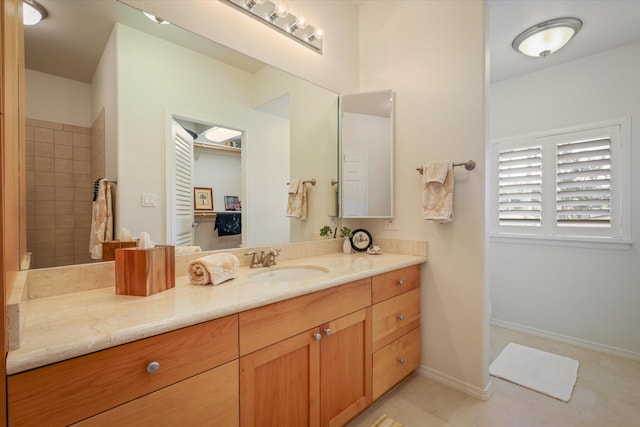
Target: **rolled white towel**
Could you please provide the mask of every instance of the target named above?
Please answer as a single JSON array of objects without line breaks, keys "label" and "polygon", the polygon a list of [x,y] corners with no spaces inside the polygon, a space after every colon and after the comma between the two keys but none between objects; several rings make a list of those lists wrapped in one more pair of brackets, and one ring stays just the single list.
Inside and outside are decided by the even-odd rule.
[{"label": "rolled white towel", "polygon": [[189,264],[188,271],[188,275],[191,283],[198,285],[205,285],[210,284],[217,285],[227,280],[235,278],[240,264],[239,259],[234,255],[230,253],[219,253],[196,259]]}]

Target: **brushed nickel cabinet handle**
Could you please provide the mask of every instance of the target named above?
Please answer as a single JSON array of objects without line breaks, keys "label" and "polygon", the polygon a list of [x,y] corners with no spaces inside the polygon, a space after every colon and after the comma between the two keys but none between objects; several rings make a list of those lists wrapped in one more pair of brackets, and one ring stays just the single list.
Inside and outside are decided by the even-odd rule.
[{"label": "brushed nickel cabinet handle", "polygon": [[398,283],[399,286],[403,286],[405,283],[406,282],[402,279],[399,279],[397,283]]},{"label": "brushed nickel cabinet handle", "polygon": [[325,335],[329,336],[330,334],[331,336],[332,330],[329,328],[325,328],[324,331]]},{"label": "brushed nickel cabinet handle", "polygon": [[322,339],[322,335],[321,334],[316,332],[316,333],[313,334],[313,338],[314,337],[316,341],[320,341]]},{"label": "brushed nickel cabinet handle", "polygon": [[397,319],[400,321],[404,321],[405,317],[403,314],[401,314],[397,316]]},{"label": "brushed nickel cabinet handle", "polygon": [[159,362],[155,361],[153,361],[148,364],[146,369],[149,374],[153,374],[159,371],[160,367],[160,366]]},{"label": "brushed nickel cabinet handle", "polygon": [[404,357],[400,357],[396,360],[400,363],[398,364],[403,364],[405,363],[405,359]]}]

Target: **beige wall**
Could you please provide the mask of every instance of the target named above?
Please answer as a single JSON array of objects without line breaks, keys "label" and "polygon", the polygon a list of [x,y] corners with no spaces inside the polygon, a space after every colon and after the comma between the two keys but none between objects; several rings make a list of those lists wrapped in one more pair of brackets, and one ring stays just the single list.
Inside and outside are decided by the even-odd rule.
[{"label": "beige wall", "polygon": [[[488,393],[487,317],[485,313],[485,297],[483,248],[484,244],[484,142],[485,136],[484,1],[398,1],[368,1],[360,7],[360,90],[391,89],[396,93],[395,118],[395,216],[398,231],[384,230],[382,220],[368,220],[365,225],[377,237],[427,240],[429,261],[423,272],[423,349],[422,358],[423,372],[481,397]],[[415,168],[429,161],[442,159],[458,161],[475,160],[478,166],[471,173],[460,167],[455,169],[454,208],[455,216],[453,223],[440,225],[423,221],[421,214],[421,177]]]},{"label": "beige wall", "polygon": [[89,238],[91,221],[92,191],[93,182],[90,176],[90,152],[91,132],[90,128],[33,119],[27,119],[26,125],[27,251],[32,252],[31,267],[36,268],[49,267],[90,262],[89,251]]}]

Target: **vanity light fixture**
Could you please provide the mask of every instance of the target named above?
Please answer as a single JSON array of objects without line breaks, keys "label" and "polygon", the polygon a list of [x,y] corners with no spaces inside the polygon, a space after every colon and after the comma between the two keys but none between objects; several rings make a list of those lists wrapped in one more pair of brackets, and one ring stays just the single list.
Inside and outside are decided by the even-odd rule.
[{"label": "vanity light fixture", "polygon": [[170,22],[161,18],[155,16],[146,12],[143,12],[146,17],[155,23],[165,25],[170,24]]},{"label": "vanity light fixture", "polygon": [[277,2],[279,3],[274,3],[274,7],[272,11],[267,15],[268,19],[272,22],[274,22],[279,18],[285,18],[289,13],[284,4]]},{"label": "vanity light fixture", "polygon": [[572,39],[578,32],[581,28],[583,24],[580,19],[568,17],[545,21],[527,29],[521,33],[512,41],[512,48],[528,56],[545,58],[552,53],[560,49]]},{"label": "vanity light fixture", "polygon": [[222,0],[223,2],[234,7],[248,15],[286,35],[296,41],[310,48],[321,54],[324,34],[322,29],[310,25],[306,18],[302,16],[297,16],[288,9],[285,3],[281,0]]},{"label": "vanity light fixture", "polygon": [[256,5],[260,5],[264,3],[267,0],[245,0],[245,8],[248,10],[252,10]]},{"label": "vanity light fixture", "polygon": [[46,9],[40,4],[35,0],[24,0],[23,5],[23,23],[28,26],[35,25],[44,19],[48,17],[48,13]]},{"label": "vanity light fixture", "polygon": [[289,26],[287,30],[289,33],[293,33],[300,29],[300,30],[304,29],[308,26],[308,22],[306,20],[303,16],[299,16],[294,23]]}]

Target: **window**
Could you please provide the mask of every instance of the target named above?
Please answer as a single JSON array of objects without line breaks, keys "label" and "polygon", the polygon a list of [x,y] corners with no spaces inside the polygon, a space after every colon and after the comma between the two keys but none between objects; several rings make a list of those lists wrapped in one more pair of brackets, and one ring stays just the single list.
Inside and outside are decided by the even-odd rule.
[{"label": "window", "polygon": [[491,190],[492,236],[524,237],[570,240],[614,239],[628,243],[629,238],[630,196],[629,190],[630,172],[629,166],[630,120],[627,119],[525,137],[504,139],[493,142],[492,181]]}]

